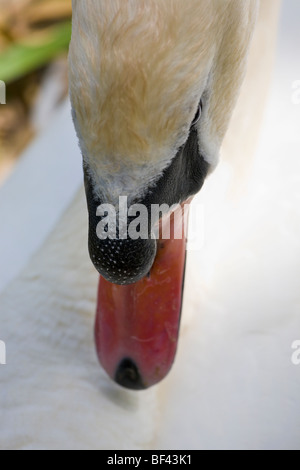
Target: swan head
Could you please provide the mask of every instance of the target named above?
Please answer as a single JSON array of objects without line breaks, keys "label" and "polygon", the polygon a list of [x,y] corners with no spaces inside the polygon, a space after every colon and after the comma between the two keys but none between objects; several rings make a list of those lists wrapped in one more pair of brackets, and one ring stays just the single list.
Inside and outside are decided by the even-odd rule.
[{"label": "swan head", "polygon": [[[149,0],[114,1],[94,0],[87,2],[73,0],[73,29],[69,58],[70,93],[73,117],[82,153],[89,215],[89,248],[92,262],[103,278],[102,285],[106,295],[109,290],[114,300],[117,321],[122,322],[122,306],[117,307],[120,298],[131,298],[134,287],[144,282],[155,269],[155,265],[160,257],[160,246],[153,235],[154,225],[148,216],[155,205],[182,205],[200,190],[207,174],[216,167],[221,143],[226,132],[244,75],[247,53],[256,17],[257,0],[219,2],[215,0]],[[144,388],[160,380],[165,372],[147,381],[140,373],[141,366],[120,348],[107,359],[106,369],[122,385],[132,388]],[[138,239],[128,236],[130,223],[134,221],[127,210],[126,217],[121,216],[120,197],[128,209],[139,205],[147,208],[143,218],[145,236]],[[105,230],[108,236],[99,236],[99,231],[105,224],[109,206],[117,222]],[[101,290],[99,300],[105,303],[107,299]],[[108,315],[104,314],[106,325],[110,322]],[[182,282],[183,276],[178,276],[178,282]],[[115,356],[119,356],[117,368]],[[178,314],[175,321],[179,323]]]}]

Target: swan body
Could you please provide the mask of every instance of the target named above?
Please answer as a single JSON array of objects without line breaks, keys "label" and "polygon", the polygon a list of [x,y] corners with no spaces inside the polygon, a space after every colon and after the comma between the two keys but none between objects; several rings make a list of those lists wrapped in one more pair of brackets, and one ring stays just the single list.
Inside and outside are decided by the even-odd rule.
[{"label": "swan body", "polygon": [[[251,143],[257,132],[249,133],[249,125],[240,119],[247,102],[255,122],[261,97],[253,94],[249,104],[248,91],[268,87],[267,72],[269,65],[265,63],[251,69],[223,149],[224,159],[195,202],[205,208],[205,243],[189,256],[182,333],[177,361],[169,377],[160,386],[138,393],[120,389],[99,368],[93,346],[93,327],[98,277],[88,258],[84,190],[75,185],[64,199],[65,208],[59,207],[49,227],[41,216],[47,235],[43,232],[9,279],[2,279],[0,298],[1,311],[0,340],[5,341],[7,350],[7,366],[0,366],[0,447],[4,449],[46,449],[251,448],[299,448],[299,368],[291,363],[292,344],[300,335],[299,310],[299,218],[294,218],[300,209],[293,199],[299,195],[297,140],[289,146],[289,165],[285,165],[283,153],[275,148],[286,149],[286,137],[277,118],[278,105],[293,118],[298,117],[296,108],[284,100],[277,102],[282,90],[281,82],[276,83],[268,107],[269,111],[253,169],[247,180],[249,189],[238,187],[239,200],[233,190],[236,168],[242,165],[239,158],[241,145],[252,154]],[[262,2],[261,18],[250,61],[251,65],[263,38],[272,50],[277,13],[269,9],[273,1]],[[6,194],[25,192],[34,169],[43,173],[43,168],[35,161],[23,166],[23,179],[7,181]],[[27,250],[6,235],[1,225],[1,241],[16,255]],[[65,140],[61,123],[54,123],[51,132],[65,142],[66,150],[75,153],[71,138]],[[1,205],[1,220],[9,222],[9,214],[14,214],[16,201],[7,199],[6,210]],[[31,193],[32,200],[27,200],[27,208],[47,203],[47,193],[38,202],[35,194]],[[46,145],[46,150],[58,164],[63,158]],[[285,62],[286,79],[290,76],[289,67]],[[280,172],[282,187],[278,188],[277,177]],[[268,35],[263,26],[269,21]],[[25,223],[24,234],[31,229]],[[54,179],[54,171],[46,176]],[[279,136],[273,145],[274,133]]]}]

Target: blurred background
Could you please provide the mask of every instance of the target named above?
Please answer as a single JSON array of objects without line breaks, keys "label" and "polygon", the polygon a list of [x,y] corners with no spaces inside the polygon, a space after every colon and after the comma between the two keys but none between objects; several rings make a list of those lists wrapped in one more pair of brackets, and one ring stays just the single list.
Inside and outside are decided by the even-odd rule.
[{"label": "blurred background", "polygon": [[6,83],[6,106],[0,107],[0,184],[7,178],[17,158],[37,133],[46,126],[56,107],[67,96],[67,51],[71,34],[71,0],[0,0],[0,80]]}]

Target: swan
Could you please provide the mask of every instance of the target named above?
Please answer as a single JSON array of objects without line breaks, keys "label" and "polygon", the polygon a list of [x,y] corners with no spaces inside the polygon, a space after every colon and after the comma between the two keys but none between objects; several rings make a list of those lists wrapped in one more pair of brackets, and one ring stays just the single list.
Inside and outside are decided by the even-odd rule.
[{"label": "swan", "polygon": [[[126,388],[144,389],[161,381],[169,371],[175,356],[180,321],[185,263],[185,237],[154,237],[153,233],[161,211],[168,213],[176,204],[186,206],[189,200],[199,192],[207,176],[217,165],[219,152],[243,79],[249,47],[256,19],[258,2],[251,0],[245,3],[229,1],[221,7],[220,2],[192,0],[188,2],[177,1],[93,1],[86,3],[74,0],[73,5],[73,27],[69,58],[70,93],[73,117],[82,153],[89,220],[89,251],[92,262],[102,277],[100,281],[95,336],[99,359],[112,379]],[[172,226],[184,226],[184,217],[178,207],[171,221]],[[130,236],[131,228],[144,225],[136,235]],[[157,220],[149,220],[156,207]],[[138,221],[131,218],[139,214]]]},{"label": "swan", "polygon": [[[299,370],[289,361],[290,347],[300,329],[297,313],[299,268],[292,258],[299,252],[299,224],[295,220],[289,233],[277,223],[279,214],[290,225],[291,208],[289,201],[298,179],[288,172],[284,174],[285,189],[280,192],[280,203],[271,211],[278,192],[278,184],[266,184],[265,168],[270,167],[268,145],[279,125],[277,120],[278,92],[271,101],[265,143],[260,143],[261,164],[255,163],[249,186],[258,181],[255,194],[242,183],[234,186],[236,172],[250,174],[239,159],[241,145],[246,162],[250,161],[263,107],[263,97],[268,87],[278,10],[274,1],[264,0],[261,5],[249,60],[249,71],[223,147],[223,160],[196,200],[211,214],[206,227],[206,241],[202,248],[189,256],[179,351],[173,370],[160,385],[138,393],[120,388],[109,380],[99,365],[93,346],[93,329],[98,276],[88,257],[87,215],[84,188],[80,187],[80,156],[75,144],[68,104],[61,109],[53,125],[27,153],[7,184],[1,190],[0,204],[1,226],[1,260],[12,261],[9,273],[0,278],[0,301],[1,309],[0,340],[6,344],[7,366],[0,366],[0,447],[4,449],[53,449],[254,448],[299,447],[298,417],[299,413]],[[253,223],[265,228],[265,237],[250,230]],[[34,239],[29,247],[24,242],[33,231]],[[45,172],[42,151],[50,158]],[[257,63],[262,46],[265,50],[264,59]],[[284,278],[287,268],[291,269],[292,277]],[[274,250],[278,245],[280,249],[274,262]],[[277,278],[279,266],[284,274]],[[294,157],[294,168],[299,168]],[[57,205],[55,214],[50,212]]]}]

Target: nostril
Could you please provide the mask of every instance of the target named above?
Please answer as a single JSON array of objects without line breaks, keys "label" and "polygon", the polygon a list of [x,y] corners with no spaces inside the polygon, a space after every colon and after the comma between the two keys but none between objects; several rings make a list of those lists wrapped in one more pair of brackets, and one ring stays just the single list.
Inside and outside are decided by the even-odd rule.
[{"label": "nostril", "polygon": [[115,381],[121,386],[133,390],[143,390],[147,388],[143,383],[139,370],[135,363],[131,359],[127,358],[120,363],[115,376]]}]

